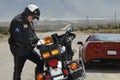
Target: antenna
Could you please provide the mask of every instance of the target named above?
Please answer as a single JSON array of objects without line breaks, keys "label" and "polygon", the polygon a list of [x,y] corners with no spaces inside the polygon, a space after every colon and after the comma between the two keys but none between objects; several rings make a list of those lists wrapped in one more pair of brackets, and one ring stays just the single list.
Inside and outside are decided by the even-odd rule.
[{"label": "antenna", "polygon": [[89,26],[89,18],[90,17],[86,16],[86,26]]},{"label": "antenna", "polygon": [[117,17],[116,19],[117,15],[116,17],[116,11],[115,9],[114,18],[114,27],[117,27]]}]

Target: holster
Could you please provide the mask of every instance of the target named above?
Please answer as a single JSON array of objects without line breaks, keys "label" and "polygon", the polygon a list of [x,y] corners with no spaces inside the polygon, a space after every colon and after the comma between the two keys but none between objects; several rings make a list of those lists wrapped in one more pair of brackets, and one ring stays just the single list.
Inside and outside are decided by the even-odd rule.
[{"label": "holster", "polygon": [[31,50],[33,50],[34,46],[33,47],[30,43],[28,44],[29,43],[25,44],[18,42],[15,41],[10,38],[9,37],[8,42],[10,45],[14,45],[15,47],[19,47]]}]

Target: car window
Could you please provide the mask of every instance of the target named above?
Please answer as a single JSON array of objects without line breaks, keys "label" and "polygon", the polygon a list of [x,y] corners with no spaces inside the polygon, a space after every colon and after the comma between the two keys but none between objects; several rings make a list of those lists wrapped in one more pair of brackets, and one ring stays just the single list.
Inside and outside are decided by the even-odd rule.
[{"label": "car window", "polygon": [[120,35],[118,34],[102,34],[100,35],[96,35],[92,36],[87,40],[90,41],[120,41]]}]

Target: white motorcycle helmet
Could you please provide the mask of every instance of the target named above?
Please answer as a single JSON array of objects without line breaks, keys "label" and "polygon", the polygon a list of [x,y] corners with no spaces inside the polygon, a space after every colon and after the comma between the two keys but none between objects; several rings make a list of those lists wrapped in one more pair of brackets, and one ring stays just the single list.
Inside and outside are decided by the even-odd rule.
[{"label": "white motorcycle helmet", "polygon": [[31,4],[27,6],[24,11],[25,16],[30,16],[28,15],[34,16],[34,19],[38,19],[39,20],[40,15],[40,11],[38,7],[39,6],[33,5],[35,4]]}]

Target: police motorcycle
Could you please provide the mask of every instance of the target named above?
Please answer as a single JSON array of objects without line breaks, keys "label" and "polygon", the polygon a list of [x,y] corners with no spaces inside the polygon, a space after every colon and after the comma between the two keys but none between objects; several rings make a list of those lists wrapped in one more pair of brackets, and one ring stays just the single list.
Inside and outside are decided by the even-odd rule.
[{"label": "police motorcycle", "polygon": [[85,71],[83,61],[80,59],[73,60],[74,53],[77,51],[74,49],[73,50],[71,46],[72,44],[73,39],[74,41],[75,35],[76,34],[72,33],[74,29],[72,26],[73,25],[68,25],[66,31],[67,32],[61,35],[57,35],[59,34],[55,33],[48,37],[46,37],[42,39],[40,39],[37,45],[37,49],[38,49],[41,56],[41,58],[44,62],[45,65],[44,65],[46,69],[42,72],[38,73],[35,73],[35,80],[83,80],[85,75]]}]

